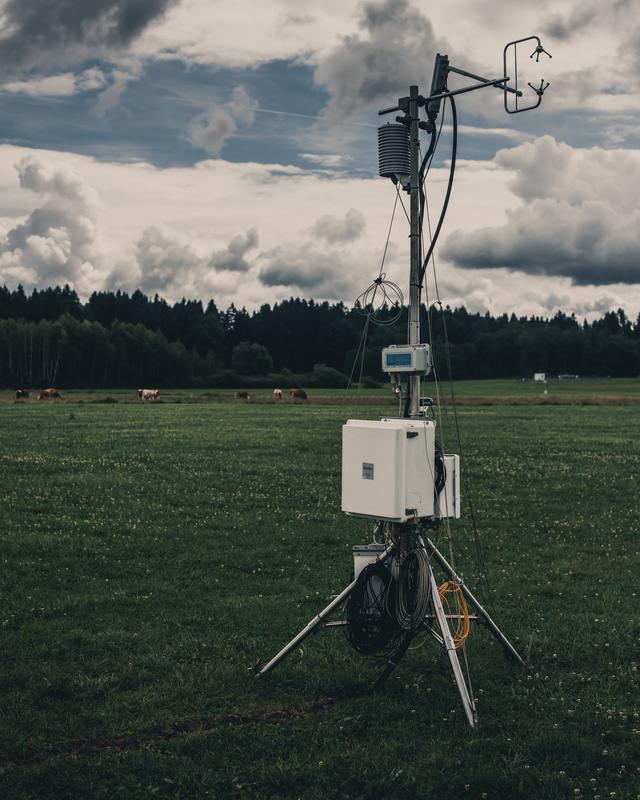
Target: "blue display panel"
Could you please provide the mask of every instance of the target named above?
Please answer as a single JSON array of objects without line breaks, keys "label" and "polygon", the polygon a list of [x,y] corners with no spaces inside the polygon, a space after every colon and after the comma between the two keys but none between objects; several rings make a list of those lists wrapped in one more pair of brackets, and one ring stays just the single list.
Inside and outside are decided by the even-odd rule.
[{"label": "blue display panel", "polygon": [[386,356],[386,362],[388,367],[405,366],[410,367],[412,363],[411,352],[405,352],[394,354],[388,353]]}]

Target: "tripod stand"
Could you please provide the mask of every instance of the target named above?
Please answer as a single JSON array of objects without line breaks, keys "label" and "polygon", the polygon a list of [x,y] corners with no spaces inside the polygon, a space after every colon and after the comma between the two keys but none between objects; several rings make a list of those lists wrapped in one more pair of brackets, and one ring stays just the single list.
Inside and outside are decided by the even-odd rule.
[{"label": "tripod stand", "polygon": [[[373,686],[379,690],[384,684],[408,649],[412,641],[420,630],[428,629],[446,651],[469,725],[473,728],[477,722],[475,705],[464,677],[448,623],[452,615],[447,615],[442,604],[430,560],[438,564],[447,577],[459,586],[469,604],[475,611],[474,621],[485,625],[502,647],[507,657],[516,663],[524,666],[523,660],[461,578],[429,538],[418,536],[418,547],[423,548],[429,558],[429,579],[431,586],[431,603],[434,614],[428,614],[418,627],[405,633],[400,644],[390,657],[384,671]],[[272,670],[311,633],[318,632],[324,628],[344,625],[343,620],[329,620],[330,615],[341,607],[353,591],[358,581],[354,580],[321,611],[257,673],[260,677]],[[394,553],[395,545],[389,545],[378,559],[379,563],[385,561]],[[433,629],[435,621],[440,633]]]}]

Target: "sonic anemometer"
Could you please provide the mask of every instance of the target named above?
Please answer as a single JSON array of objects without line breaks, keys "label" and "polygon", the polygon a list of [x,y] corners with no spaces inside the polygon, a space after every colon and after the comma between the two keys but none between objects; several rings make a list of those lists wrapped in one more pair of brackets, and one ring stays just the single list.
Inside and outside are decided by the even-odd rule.
[{"label": "sonic anemometer", "polygon": [[[373,520],[373,543],[354,547],[354,580],[302,629],[279,653],[257,671],[261,676],[273,669],[310,634],[329,627],[344,627],[349,643],[363,655],[385,655],[388,662],[373,688],[381,689],[418,634],[429,633],[447,655],[469,726],[478,722],[466,655],[464,673],[457,652],[463,649],[473,621],[483,624],[499,642],[508,658],[523,666],[521,657],[454,568],[451,521],[461,517],[461,488],[465,488],[477,551],[482,554],[468,488],[461,480],[460,454],[447,454],[432,329],[432,310],[437,306],[442,310],[435,273],[434,250],[448,209],[455,172],[458,140],[456,97],[490,86],[503,92],[505,112],[513,115],[538,108],[549,83],[541,78],[539,86],[527,81],[524,91],[519,83],[524,57],[526,65],[539,64],[541,55],[551,58],[537,35],[511,41],[503,49],[503,76],[490,79],[451,65],[447,55],[436,54],[429,95],[423,97],[415,84],[395,105],[378,111],[382,115],[400,112],[394,121],[378,128],[379,175],[394,182],[396,195],[378,278],[357,298],[356,306],[366,317],[363,342],[369,323],[392,324],[402,314],[403,294],[398,285],[386,279],[384,263],[401,189],[410,195],[410,263],[407,343],[382,349],[382,369],[389,374],[394,393],[399,399],[400,416],[371,420],[347,420],[342,432],[342,509],[347,515]],[[437,224],[432,232],[425,186],[442,130],[443,115],[437,123],[444,102],[450,108],[452,145],[447,188]],[[429,264],[433,266],[436,300],[430,307],[427,293],[428,344],[421,339],[421,297]],[[433,376],[436,401],[421,395],[421,381]],[[451,73],[471,79],[473,83],[453,90],[447,85]],[[447,363],[450,367],[446,314],[442,314]],[[430,242],[423,253],[423,230],[426,215]],[[437,549],[441,538],[449,543],[449,559]],[[447,576],[439,586],[433,568],[437,567]],[[421,131],[429,138],[423,155],[420,144]],[[456,433],[458,426],[452,386],[453,411]],[[341,619],[328,619],[344,606]],[[521,52],[530,45],[535,48],[528,55]]]}]

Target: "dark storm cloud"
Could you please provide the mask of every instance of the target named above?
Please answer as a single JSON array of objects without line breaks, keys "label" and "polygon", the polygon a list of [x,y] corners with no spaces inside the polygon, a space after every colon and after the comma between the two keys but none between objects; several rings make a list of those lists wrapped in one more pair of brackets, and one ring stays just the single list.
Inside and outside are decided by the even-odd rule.
[{"label": "dark storm cloud", "polygon": [[560,40],[567,40],[580,33],[592,23],[605,15],[610,16],[615,13],[628,11],[635,0],[612,0],[605,4],[591,0],[591,2],[578,2],[567,15],[553,14],[541,30],[546,34]]},{"label": "dark storm cloud", "polygon": [[367,2],[362,8],[360,24],[362,34],[348,36],[318,65],[313,79],[328,91],[331,98],[326,111],[332,116],[348,115],[378,103],[389,104],[414,81],[416,75],[431,75],[434,56],[438,46],[430,21],[405,0],[383,0],[379,2]]},{"label": "dark storm cloud", "polygon": [[467,232],[455,232],[446,240],[443,255],[458,266],[471,269],[504,267],[530,274],[569,277],[575,284],[598,285],[617,283],[640,284],[640,241],[636,233],[640,227],[640,208],[637,202],[637,187],[640,182],[640,159],[636,153],[622,150],[575,149],[546,135],[532,143],[498,152],[495,159],[498,166],[513,171],[512,191],[524,202],[507,213],[507,225]]},{"label": "dark storm cloud", "polygon": [[95,50],[125,48],[152,22],[180,0],[7,0],[1,7],[5,31],[0,38],[0,68],[6,73],[54,62],[66,63],[95,54]]},{"label": "dark storm cloud", "polygon": [[266,286],[272,287],[277,286],[291,287],[306,292],[312,292],[314,297],[322,297],[328,299],[340,299],[354,292],[352,270],[348,261],[339,251],[329,252],[325,249],[317,249],[311,242],[288,242],[264,254],[265,264],[259,274],[259,279]]},{"label": "dark storm cloud", "polygon": [[560,40],[567,40],[580,31],[592,21],[596,15],[596,11],[595,7],[576,7],[568,16],[553,15],[543,29],[545,34]]},{"label": "dark storm cloud", "polygon": [[247,272],[251,266],[245,257],[246,253],[258,245],[258,234],[256,228],[251,228],[244,235],[240,234],[232,238],[228,245],[224,250],[214,253],[211,257],[210,262],[210,266],[216,270],[223,270],[235,272]]}]

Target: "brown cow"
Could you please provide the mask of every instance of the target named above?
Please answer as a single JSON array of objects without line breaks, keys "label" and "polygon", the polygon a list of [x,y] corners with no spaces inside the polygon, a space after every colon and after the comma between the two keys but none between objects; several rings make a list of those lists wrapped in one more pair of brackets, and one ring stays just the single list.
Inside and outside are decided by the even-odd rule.
[{"label": "brown cow", "polygon": [[249,400],[250,400],[250,394],[245,390],[239,390],[236,395],[238,399]]},{"label": "brown cow", "polygon": [[308,400],[307,394],[305,390],[299,389],[290,389],[290,398],[294,399]]},{"label": "brown cow", "polygon": [[53,388],[49,388],[40,391],[38,395],[38,400],[51,399],[60,399],[61,396],[57,389]]},{"label": "brown cow", "polygon": [[16,390],[15,395],[16,400],[23,399],[28,399],[30,396],[29,390],[21,389],[20,388]]}]

